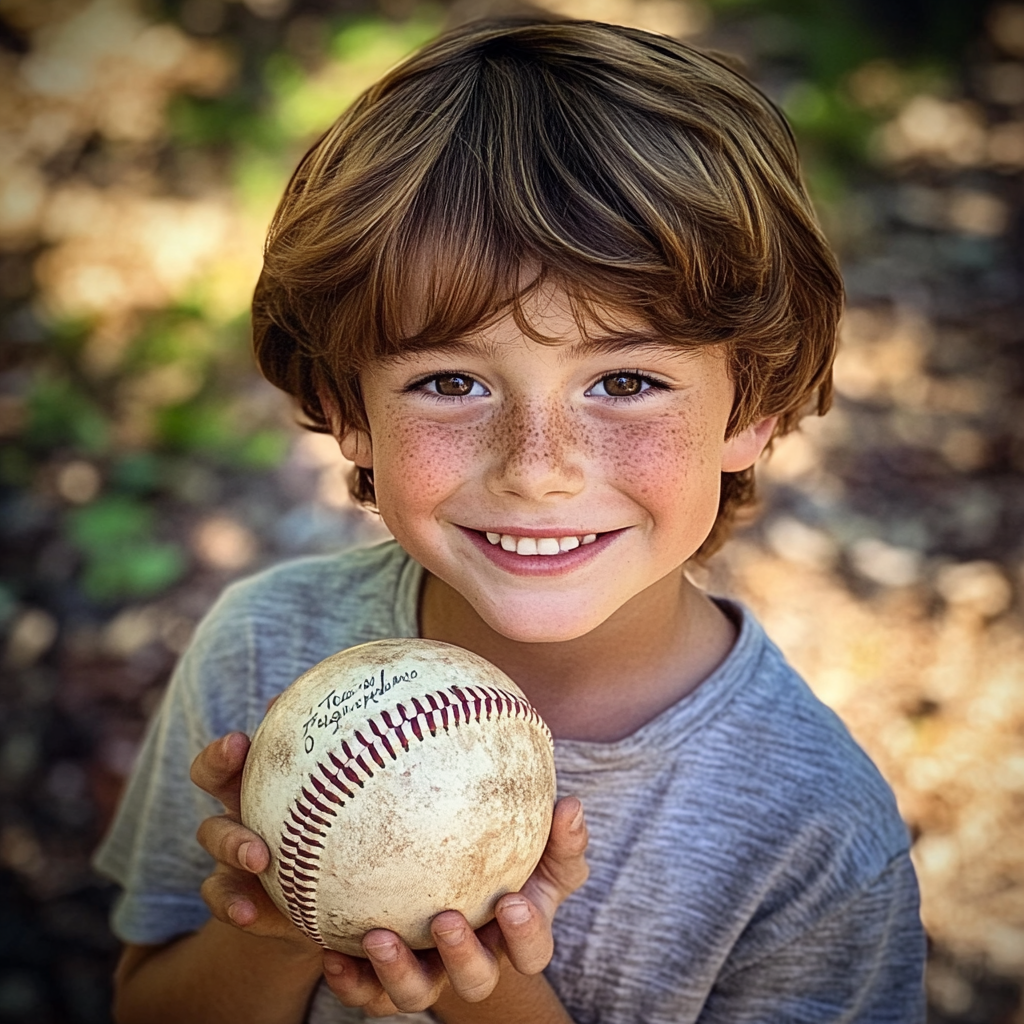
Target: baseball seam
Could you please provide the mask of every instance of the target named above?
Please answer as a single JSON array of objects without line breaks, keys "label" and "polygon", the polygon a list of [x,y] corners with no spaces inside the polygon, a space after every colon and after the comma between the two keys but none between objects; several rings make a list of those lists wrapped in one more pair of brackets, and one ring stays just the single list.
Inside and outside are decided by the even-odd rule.
[{"label": "baseball seam", "polygon": [[540,728],[551,743],[550,731],[530,702],[498,687],[453,686],[397,703],[367,720],[366,730],[357,730],[338,745],[344,757],[329,749],[324,763],[320,760],[302,790],[302,797],[292,801],[281,837],[277,875],[293,923],[316,942],[324,944],[316,922],[316,900],[321,851],[338,812],[377,771],[398,759],[399,751],[408,751],[412,743],[482,719],[505,717],[525,719]]}]

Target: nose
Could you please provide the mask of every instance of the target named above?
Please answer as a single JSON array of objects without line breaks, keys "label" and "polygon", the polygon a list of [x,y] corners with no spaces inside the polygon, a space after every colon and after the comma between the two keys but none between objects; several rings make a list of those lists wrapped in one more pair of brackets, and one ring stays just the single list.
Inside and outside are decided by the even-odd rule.
[{"label": "nose", "polygon": [[533,500],[577,494],[584,486],[584,476],[582,443],[584,437],[582,426],[570,410],[558,403],[522,402],[509,405],[493,423],[490,443],[493,459],[487,484],[494,494],[514,495]]}]

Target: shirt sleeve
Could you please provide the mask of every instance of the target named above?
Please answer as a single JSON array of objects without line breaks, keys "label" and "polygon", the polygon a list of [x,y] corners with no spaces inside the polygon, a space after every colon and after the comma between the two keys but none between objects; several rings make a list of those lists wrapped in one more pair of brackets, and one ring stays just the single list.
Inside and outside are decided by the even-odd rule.
[{"label": "shirt sleeve", "polygon": [[918,911],[919,899],[916,878],[908,854],[902,852],[869,885],[777,947],[763,951],[757,959],[731,972],[726,968],[715,983],[699,1018],[699,1024],[741,1024],[770,1021],[788,1024],[834,1024],[853,1022],[882,1024],[923,1024],[926,1015],[923,976],[925,942]]},{"label": "shirt sleeve", "polygon": [[223,606],[206,620],[176,670],[149,729],[111,829],[94,857],[94,867],[123,888],[112,915],[112,929],[125,943],[158,944],[200,927],[210,915],[198,891],[214,865],[195,837],[201,820],[224,811],[219,803],[192,783],[188,772],[195,757],[210,741],[235,729],[250,732],[260,716],[253,698],[253,655],[251,631],[243,621],[226,622]]}]

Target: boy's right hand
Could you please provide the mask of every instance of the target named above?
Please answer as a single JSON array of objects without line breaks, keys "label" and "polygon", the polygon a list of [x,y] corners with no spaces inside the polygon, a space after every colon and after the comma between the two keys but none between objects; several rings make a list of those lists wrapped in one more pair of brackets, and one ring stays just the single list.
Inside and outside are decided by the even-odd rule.
[{"label": "boy's right hand", "polygon": [[240,822],[241,778],[250,743],[246,735],[236,731],[214,741],[200,752],[191,766],[191,781],[225,805],[225,814],[205,819],[200,825],[196,835],[199,843],[217,862],[214,872],[203,884],[201,894],[214,916],[223,923],[233,925],[255,936],[287,940],[319,956],[323,951],[278,910],[263,888],[257,875],[270,864],[270,853],[264,842]]},{"label": "boy's right hand", "polygon": [[[527,921],[499,916],[475,934],[467,930],[463,940],[443,958],[434,950],[418,958],[399,941],[395,961],[385,961],[364,944],[369,961],[325,951],[279,911],[256,876],[270,864],[270,853],[264,842],[240,822],[241,777],[251,741],[239,731],[212,742],[196,757],[191,770],[192,782],[224,804],[225,814],[205,819],[196,831],[199,843],[217,862],[213,874],[204,882],[200,893],[216,919],[254,936],[285,940],[300,954],[324,961],[328,984],[345,1005],[361,1006],[370,1017],[430,1007],[451,981],[453,991],[469,1002],[484,998],[497,985],[500,965],[510,961],[522,975],[531,975],[544,969],[552,953],[551,920],[559,904],[586,880],[588,870],[583,856],[588,837],[579,800],[570,797],[559,802],[545,855],[520,894],[507,894],[502,903],[528,904]],[[398,939],[389,932],[369,932],[376,941]],[[435,919],[439,923],[461,916],[450,912]]]}]

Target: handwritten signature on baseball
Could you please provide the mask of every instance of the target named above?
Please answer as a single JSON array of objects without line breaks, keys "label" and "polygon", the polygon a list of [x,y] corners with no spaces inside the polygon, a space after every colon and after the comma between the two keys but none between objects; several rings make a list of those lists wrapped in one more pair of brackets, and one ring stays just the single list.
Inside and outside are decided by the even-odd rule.
[{"label": "handwritten signature on baseball", "polygon": [[309,716],[303,723],[303,742],[306,753],[311,753],[316,745],[316,739],[326,734],[332,736],[338,733],[342,720],[349,714],[366,709],[378,703],[382,697],[396,685],[416,679],[419,673],[414,669],[388,677],[384,668],[364,679],[360,685],[344,690],[332,689],[316,706],[309,709]]}]

